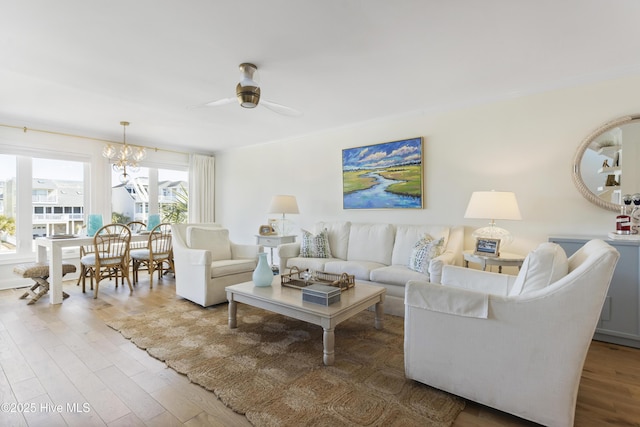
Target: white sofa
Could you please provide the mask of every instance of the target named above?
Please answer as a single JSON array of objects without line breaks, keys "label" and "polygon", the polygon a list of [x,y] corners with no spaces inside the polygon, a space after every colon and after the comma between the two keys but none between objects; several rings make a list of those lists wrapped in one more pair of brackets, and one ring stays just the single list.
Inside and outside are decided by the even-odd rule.
[{"label": "white sofa", "polygon": [[410,281],[406,287],[405,342],[405,377],[547,426],[573,427],[578,388],[586,355],[595,330],[619,254],[616,250],[602,240],[591,240],[568,259],[560,246],[553,243],[544,243],[527,256],[518,276],[448,266],[444,268],[442,284],[434,284],[423,281]]},{"label": "white sofa", "polygon": [[[300,242],[278,245],[278,254],[280,258],[280,272],[286,272],[292,265],[299,268],[334,273],[346,273],[354,275],[356,280],[384,286],[387,290],[385,302],[385,312],[400,316],[404,315],[404,287],[408,280],[428,280],[439,283],[443,265],[461,265],[464,230],[462,226],[453,227],[436,225],[398,225],[382,223],[318,222],[310,232],[317,234],[326,229],[328,233],[331,258],[312,258],[300,256]],[[413,247],[426,233],[435,238],[444,238],[444,253],[430,261],[427,275],[408,268]]]},{"label": "white sofa", "polygon": [[176,294],[184,298],[206,307],[212,305],[227,302],[225,287],[234,284],[252,280],[252,274],[257,265],[258,253],[263,252],[263,247],[259,245],[249,245],[237,244],[229,240],[229,231],[214,223],[205,224],[172,224],[173,247],[176,282]]}]

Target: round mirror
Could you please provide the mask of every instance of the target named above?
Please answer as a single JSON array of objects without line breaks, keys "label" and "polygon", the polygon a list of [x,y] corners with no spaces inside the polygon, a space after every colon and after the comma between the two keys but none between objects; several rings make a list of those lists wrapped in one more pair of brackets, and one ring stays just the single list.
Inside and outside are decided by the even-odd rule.
[{"label": "round mirror", "polygon": [[623,195],[632,195],[640,192],[640,115],[622,117],[607,123],[601,126],[586,137],[579,147],[574,157],[572,174],[573,180],[578,189],[585,198],[598,206],[614,211],[620,211]]}]

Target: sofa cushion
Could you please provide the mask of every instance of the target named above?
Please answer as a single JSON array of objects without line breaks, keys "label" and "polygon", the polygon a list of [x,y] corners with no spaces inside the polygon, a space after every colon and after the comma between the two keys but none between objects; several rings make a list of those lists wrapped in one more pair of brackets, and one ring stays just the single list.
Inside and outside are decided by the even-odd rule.
[{"label": "sofa cushion", "polygon": [[394,243],[395,231],[393,225],[389,224],[351,224],[349,236],[349,242],[347,254],[347,260],[352,261],[368,261],[384,265],[391,265],[391,255]]},{"label": "sofa cushion", "polygon": [[391,264],[396,265],[407,265],[411,255],[415,243],[427,234],[435,238],[444,238],[444,243],[443,247],[447,248],[450,231],[450,227],[446,226],[416,225],[407,225],[401,224],[396,226],[395,240],[393,247]]},{"label": "sofa cushion", "polygon": [[314,258],[298,257],[288,258],[287,262],[286,267],[290,268],[294,266],[299,268],[301,270],[306,270],[306,269],[318,271],[324,271],[324,267],[327,262],[332,261],[341,261],[336,258]]},{"label": "sofa cushion", "polygon": [[327,230],[330,250],[333,257],[341,259],[347,259],[347,255],[351,223],[347,221],[348,222],[319,222],[314,225],[315,233],[317,234],[324,230]]},{"label": "sofa cushion", "polygon": [[562,247],[554,243],[547,242],[541,244],[525,258],[524,262],[509,294],[510,296],[514,296],[542,289],[563,277],[568,273],[568,260],[565,252]]},{"label": "sofa cushion", "polygon": [[336,261],[330,261],[325,263],[323,271],[338,274],[346,273],[355,276],[355,279],[370,281],[371,271],[385,266],[384,264],[368,261],[350,261],[338,260]]},{"label": "sofa cushion", "polygon": [[208,228],[193,226],[187,227],[187,244],[190,248],[208,250],[212,252],[212,261],[227,260],[231,259],[231,244],[229,238],[229,230],[222,228]]},{"label": "sofa cushion", "polygon": [[328,230],[324,229],[319,233],[315,235],[303,229],[302,232],[302,239],[300,249],[300,256],[310,258],[331,258],[331,253],[328,235]]},{"label": "sofa cushion", "polygon": [[233,260],[228,259],[224,260],[213,261],[211,265],[211,278],[226,276],[241,273],[252,271],[256,268],[257,264],[256,259],[243,259]]},{"label": "sofa cushion", "polygon": [[405,266],[397,265],[392,265],[372,270],[370,274],[370,281],[399,286],[404,286],[410,280],[416,280],[429,281],[429,275],[414,271]]},{"label": "sofa cushion", "polygon": [[444,238],[434,239],[431,235],[426,235],[419,240],[419,241],[415,243],[410,258],[409,256],[408,266],[410,269],[427,275],[429,271],[429,266],[432,259],[442,254],[444,247]]}]

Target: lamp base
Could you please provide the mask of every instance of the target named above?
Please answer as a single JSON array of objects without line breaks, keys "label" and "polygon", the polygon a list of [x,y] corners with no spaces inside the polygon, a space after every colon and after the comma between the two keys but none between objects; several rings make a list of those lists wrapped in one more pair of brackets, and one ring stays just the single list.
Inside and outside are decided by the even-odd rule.
[{"label": "lamp base", "polygon": [[282,236],[286,236],[291,234],[294,227],[292,221],[291,221],[287,219],[279,219],[275,226],[277,234],[277,235]]},{"label": "lamp base", "polygon": [[483,227],[476,230],[472,233],[472,236],[477,239],[501,239],[501,245],[503,246],[512,242],[513,238],[510,232],[502,228],[498,227],[494,225],[488,225],[490,226]]}]

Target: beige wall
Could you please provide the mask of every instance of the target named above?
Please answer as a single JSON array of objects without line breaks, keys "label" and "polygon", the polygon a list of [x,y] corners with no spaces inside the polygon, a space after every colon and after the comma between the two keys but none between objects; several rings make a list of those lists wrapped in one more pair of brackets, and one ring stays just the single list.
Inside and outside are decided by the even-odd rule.
[{"label": "beige wall", "polygon": [[[477,190],[494,190],[515,191],[524,220],[497,222],[514,233],[515,240],[505,251],[526,253],[551,235],[565,234],[604,235],[615,227],[615,213],[593,206],[580,195],[571,180],[571,164],[574,153],[581,141],[600,124],[623,115],[640,113],[640,76],[543,93],[437,114],[424,113],[370,122],[314,135],[219,153],[216,162],[216,220],[231,229],[232,240],[245,243],[253,242],[258,226],[273,216],[266,213],[272,194],[294,194],[297,198],[301,213],[289,216],[299,227],[308,228],[317,220],[348,220],[358,222],[461,224],[466,226],[466,249],[472,248],[471,231],[485,225],[484,221],[463,219],[470,193]],[[342,210],[341,149],[391,141],[418,136],[424,137],[425,208],[418,210]]]}]

